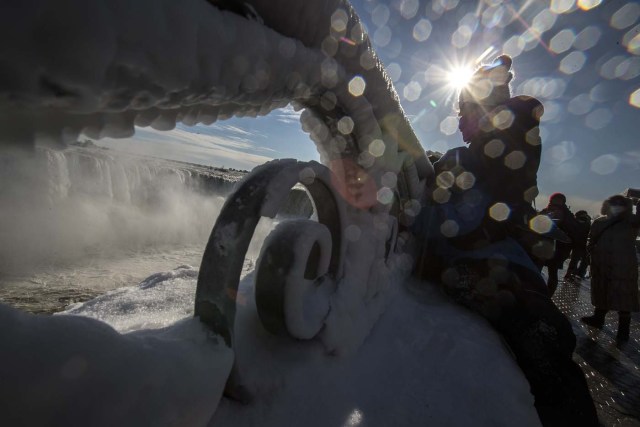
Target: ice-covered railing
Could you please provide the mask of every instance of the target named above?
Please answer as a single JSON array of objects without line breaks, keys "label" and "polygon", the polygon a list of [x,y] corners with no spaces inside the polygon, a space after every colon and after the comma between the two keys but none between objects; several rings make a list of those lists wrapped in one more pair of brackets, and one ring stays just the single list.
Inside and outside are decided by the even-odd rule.
[{"label": "ice-covered railing", "polygon": [[[310,2],[264,1],[245,2],[256,10],[265,24],[216,7],[231,2],[191,0],[181,2],[142,0],[132,3],[126,0],[70,0],[63,2],[26,0],[18,8],[6,3],[1,6],[0,44],[3,76],[0,82],[0,136],[4,143],[31,144],[36,136],[45,136],[58,141],[74,141],[81,132],[91,137],[124,137],[134,134],[134,126],[149,126],[161,130],[171,130],[177,122],[209,124],[228,117],[261,115],[293,102],[309,111],[303,117],[303,127],[317,143],[325,165],[335,159],[350,157],[374,179],[379,189],[395,187],[384,180],[384,173],[402,171],[398,187],[404,200],[418,197],[421,183],[431,173],[428,161],[403,113],[394,90],[371,46],[356,15],[348,2],[335,0]],[[344,168],[344,163],[333,162],[333,170]]]}]

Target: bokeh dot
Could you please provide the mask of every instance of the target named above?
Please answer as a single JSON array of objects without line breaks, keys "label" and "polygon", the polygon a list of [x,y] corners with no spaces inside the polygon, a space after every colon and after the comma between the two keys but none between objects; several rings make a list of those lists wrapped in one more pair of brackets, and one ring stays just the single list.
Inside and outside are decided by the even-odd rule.
[{"label": "bokeh dot", "polygon": [[430,37],[432,29],[432,25],[430,21],[426,19],[421,19],[414,25],[413,32],[413,36],[416,41],[420,42],[424,42]]},{"label": "bokeh dot", "polygon": [[391,172],[387,172],[382,175],[381,180],[381,184],[387,187],[391,188],[395,188],[397,184],[397,176],[395,173]]},{"label": "bokeh dot", "polygon": [[577,6],[581,9],[587,11],[595,8],[601,4],[603,0],[577,0]]},{"label": "bokeh dot", "polygon": [[377,193],[377,199],[379,203],[387,205],[392,203],[393,201],[394,196],[393,192],[390,188],[386,187],[382,187]]},{"label": "bokeh dot", "polygon": [[473,35],[473,31],[469,26],[463,25],[458,28],[451,36],[451,45],[459,49],[466,47],[470,41]]},{"label": "bokeh dot", "polygon": [[458,234],[459,230],[459,226],[457,222],[453,220],[449,219],[450,220],[445,220],[441,225],[440,230],[441,232],[444,236],[449,238],[454,237]]},{"label": "bokeh dot", "polygon": [[413,81],[407,84],[403,90],[403,97],[408,101],[414,101],[418,100],[421,94],[422,88],[418,82]]},{"label": "bokeh dot", "polygon": [[629,104],[634,107],[639,108],[640,108],[640,87],[630,94],[629,99]]},{"label": "bokeh dot", "polygon": [[394,62],[392,63],[391,63],[386,67],[386,71],[388,75],[392,82],[397,82],[400,78],[402,74],[402,69],[400,65]]},{"label": "bokeh dot", "polygon": [[640,16],[640,6],[638,3],[630,2],[625,4],[619,9],[611,16],[610,23],[611,27],[619,30],[627,28],[634,24]]},{"label": "bokeh dot", "polygon": [[[367,169],[373,166],[375,162],[376,158],[376,157],[371,154],[368,150],[363,150],[358,156],[358,164],[364,168]],[[363,178],[358,177],[358,181],[359,181]]]},{"label": "bokeh dot", "polygon": [[337,33],[341,35],[345,34],[347,29],[348,17],[347,13],[342,9],[338,9],[331,15],[331,29]]},{"label": "bokeh dot", "polygon": [[351,94],[352,95],[356,97],[361,96],[364,92],[366,88],[366,83],[364,79],[360,76],[354,76],[350,81],[348,85],[348,89]]},{"label": "bokeh dot", "polygon": [[613,114],[611,112],[608,108],[600,108],[595,110],[588,114],[585,118],[585,125],[590,128],[596,130],[605,128],[610,123],[613,118]]},{"label": "bokeh dot", "polygon": [[449,190],[445,188],[439,187],[438,187],[432,192],[432,197],[434,201],[441,204],[446,203],[449,201],[451,194]]},{"label": "bokeh dot", "polygon": [[491,206],[489,210],[489,216],[493,219],[497,221],[505,221],[509,216],[511,212],[509,206],[504,203],[500,202]]},{"label": "bokeh dot", "polygon": [[344,116],[338,121],[337,125],[338,131],[344,135],[352,134],[351,133],[354,128],[354,123],[352,119],[348,116]]},{"label": "bokeh dot", "polygon": [[537,215],[530,220],[529,225],[530,229],[537,233],[542,234],[548,233],[552,229],[553,225],[553,221],[546,215]]},{"label": "bokeh dot", "polygon": [[475,183],[476,179],[473,173],[466,171],[460,174],[460,175],[456,177],[455,181],[457,186],[463,190],[467,190],[473,187]]},{"label": "bokeh dot", "polygon": [[570,49],[576,37],[572,29],[564,29],[559,32],[550,40],[549,47],[553,52],[558,53],[563,53]]},{"label": "bokeh dot", "polygon": [[586,62],[586,55],[581,51],[573,51],[563,59],[560,63],[559,70],[565,74],[570,75],[580,71],[584,66]]},{"label": "bokeh dot", "polygon": [[575,115],[582,115],[586,114],[591,111],[594,104],[589,95],[585,94],[580,94],[569,101],[567,108],[569,112]]},{"label": "bokeh dot", "polygon": [[551,163],[558,165],[569,160],[574,157],[576,152],[576,148],[575,144],[571,141],[561,141],[560,143],[553,146],[549,151],[549,155]]},{"label": "bokeh dot", "polygon": [[541,144],[540,129],[540,128],[536,126],[525,134],[525,140],[528,144],[533,146],[537,146]]},{"label": "bokeh dot", "polygon": [[576,36],[573,44],[573,48],[584,51],[589,49],[595,46],[598,42],[602,34],[601,30],[596,26],[589,26],[580,31]]},{"label": "bokeh dot", "polygon": [[376,63],[376,58],[372,50],[365,50],[360,56],[360,64],[365,70],[369,70],[375,67],[377,62]]},{"label": "bokeh dot", "polygon": [[634,36],[628,41],[627,46],[627,51],[632,54],[636,55],[640,55],[640,32],[636,32],[635,36]]},{"label": "bokeh dot", "polygon": [[484,154],[491,158],[496,158],[502,155],[504,151],[505,145],[503,141],[498,139],[493,139],[487,143],[484,147]]},{"label": "bokeh dot", "polygon": [[421,203],[417,200],[415,199],[411,199],[404,203],[404,213],[410,216],[417,216],[420,212],[422,208],[422,207]]},{"label": "bokeh dot", "polygon": [[562,14],[567,13],[572,11],[575,5],[575,0],[551,0],[550,9],[553,13]]},{"label": "bokeh dot", "polygon": [[385,151],[386,147],[384,142],[382,140],[378,139],[374,139],[369,145],[368,150],[371,155],[375,157],[379,157],[383,155]]},{"label": "bokeh dot", "polygon": [[392,38],[392,33],[391,29],[387,26],[382,26],[384,27],[379,28],[374,32],[373,36],[373,40],[374,44],[378,47],[386,47],[390,42]]},{"label": "bokeh dot", "polygon": [[599,175],[608,175],[616,171],[620,163],[620,161],[618,157],[612,154],[606,154],[598,157],[591,162],[591,170],[595,173]]},{"label": "bokeh dot", "polygon": [[505,156],[504,162],[509,169],[515,170],[519,169],[523,167],[526,161],[526,154],[521,151],[514,151]]},{"label": "bokeh dot", "polygon": [[514,118],[514,114],[508,109],[503,109],[492,117],[492,123],[495,128],[501,130],[508,129],[513,124]]},{"label": "bokeh dot", "polygon": [[386,5],[382,4],[378,4],[372,12],[371,15],[372,21],[377,27],[381,27],[386,25],[390,16],[390,10]]},{"label": "bokeh dot", "polygon": [[617,55],[607,60],[600,68],[600,74],[603,78],[611,80],[620,77],[620,75],[624,74],[625,69],[619,66],[624,63],[626,57],[621,55]]},{"label": "bokeh dot", "polygon": [[445,135],[452,135],[457,131],[458,127],[458,118],[453,116],[447,116],[440,124],[440,132],[444,134]]},{"label": "bokeh dot", "polygon": [[545,8],[539,13],[534,18],[532,22],[532,27],[536,29],[541,34],[545,32],[550,30],[554,26],[557,19],[557,15],[553,13],[548,9]]},{"label": "bokeh dot", "polygon": [[523,52],[524,44],[520,43],[520,37],[515,35],[507,40],[503,45],[502,52],[514,58],[518,56]]},{"label": "bokeh dot", "polygon": [[621,80],[630,80],[640,76],[640,57],[630,57],[632,58],[627,58],[616,68],[616,73]]},{"label": "bokeh dot", "polygon": [[407,19],[411,19],[417,14],[420,4],[418,0],[405,0],[400,3],[400,13],[403,18]]},{"label": "bokeh dot", "polygon": [[438,187],[447,189],[452,187],[453,186],[455,182],[455,178],[454,174],[450,171],[442,171],[436,178],[436,183]]}]

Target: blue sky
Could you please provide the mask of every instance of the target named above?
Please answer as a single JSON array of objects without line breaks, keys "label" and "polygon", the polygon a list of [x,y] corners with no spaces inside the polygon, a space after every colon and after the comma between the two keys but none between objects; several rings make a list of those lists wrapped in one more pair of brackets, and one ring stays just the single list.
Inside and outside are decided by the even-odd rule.
[{"label": "blue sky", "polygon": [[[496,0],[473,1],[457,0],[353,0],[353,5],[364,23],[375,48],[393,81],[402,103],[424,148],[442,152],[463,143],[458,131],[453,102],[455,95],[438,76],[453,65],[469,63],[485,54],[487,62],[504,52],[513,56],[512,95],[526,94],[537,97],[546,106],[541,128],[543,152],[538,178],[541,194],[546,195],[558,191],[566,193],[573,209],[584,208],[595,214],[602,199],[631,187],[640,187],[640,4],[636,2],[585,0],[520,1]],[[155,156],[247,170],[271,158],[319,159],[314,143],[301,131],[297,113],[290,106],[266,117],[225,120],[210,126],[178,126],[174,132],[160,132],[139,128],[133,140],[105,140],[101,145],[142,153],[150,149]],[[538,208],[547,202],[540,197]]]}]

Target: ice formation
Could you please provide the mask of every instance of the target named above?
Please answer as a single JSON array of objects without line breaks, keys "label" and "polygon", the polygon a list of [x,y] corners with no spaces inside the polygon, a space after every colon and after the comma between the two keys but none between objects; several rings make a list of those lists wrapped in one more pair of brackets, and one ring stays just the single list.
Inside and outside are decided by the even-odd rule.
[{"label": "ice formation", "polygon": [[[292,102],[306,110],[303,126],[317,143],[326,160],[347,155],[355,157],[369,170],[374,164],[394,171],[414,169],[405,182],[415,197],[418,183],[430,174],[428,161],[401,109],[397,96],[350,4],[343,0],[304,2],[254,0],[250,2],[265,24],[216,8],[216,1],[188,0],[177,5],[170,1],[141,0],[133,6],[128,1],[70,0],[60,2],[28,0],[19,7],[3,6],[0,44],[3,54],[2,70],[0,135],[4,143],[30,144],[41,134],[59,141],[74,141],[81,132],[92,137],[119,137],[132,135],[135,126],[149,126],[161,130],[172,129],[178,120],[187,124],[210,123],[227,117],[263,114]],[[378,158],[368,152],[369,144],[377,140],[384,141],[384,154]],[[354,79],[360,86],[353,89]]]},{"label": "ice formation", "polygon": [[[400,425],[419,425],[429,421],[435,425],[461,426],[472,425],[485,426],[506,425],[535,426],[539,423],[527,382],[499,337],[485,321],[448,301],[436,288],[411,281],[398,294],[395,302],[386,312],[358,352],[346,357],[326,357],[324,347],[319,342],[286,339],[266,333],[256,315],[253,272],[245,269],[240,285],[236,328],[238,332],[235,351],[250,387],[258,392],[250,406],[222,399],[208,426],[257,426],[266,427],[296,424],[314,426],[370,425],[377,426]],[[195,289],[194,269],[184,267],[152,276],[136,287],[121,289],[68,309],[66,313],[100,319],[128,337],[133,330],[159,328],[175,328],[190,311]],[[219,359],[212,358],[208,363],[214,365]]]}]

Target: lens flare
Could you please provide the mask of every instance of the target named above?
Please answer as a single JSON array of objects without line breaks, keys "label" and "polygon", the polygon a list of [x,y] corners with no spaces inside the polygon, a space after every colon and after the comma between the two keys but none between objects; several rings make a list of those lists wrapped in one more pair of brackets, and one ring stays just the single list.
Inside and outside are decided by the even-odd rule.
[{"label": "lens flare", "polygon": [[448,71],[447,78],[449,85],[457,89],[462,89],[466,87],[470,80],[473,74],[473,70],[469,68],[465,67],[457,67]]}]

